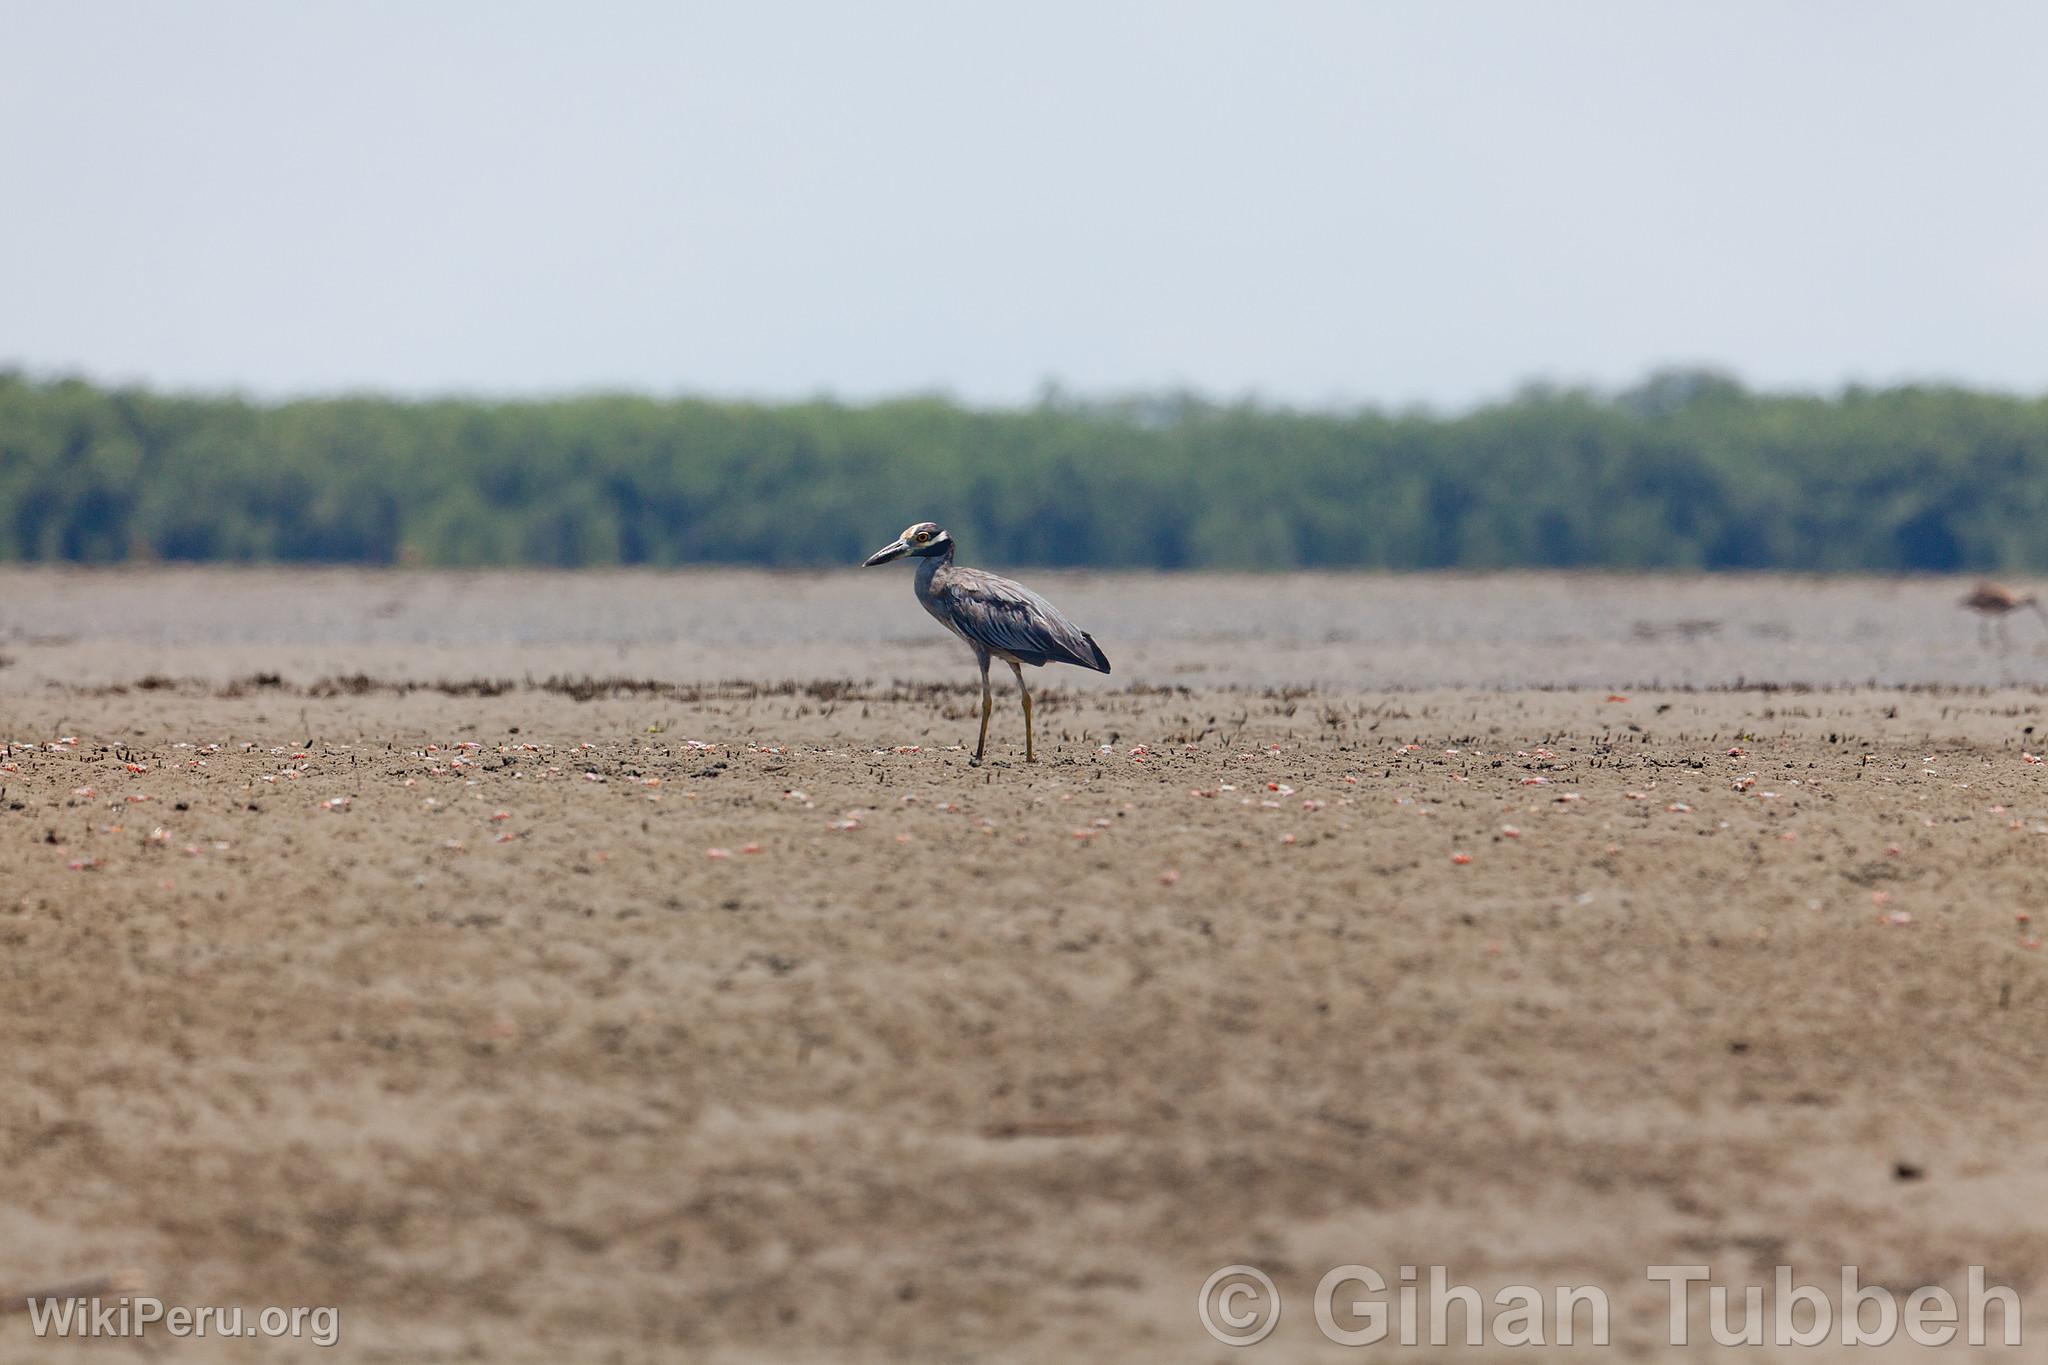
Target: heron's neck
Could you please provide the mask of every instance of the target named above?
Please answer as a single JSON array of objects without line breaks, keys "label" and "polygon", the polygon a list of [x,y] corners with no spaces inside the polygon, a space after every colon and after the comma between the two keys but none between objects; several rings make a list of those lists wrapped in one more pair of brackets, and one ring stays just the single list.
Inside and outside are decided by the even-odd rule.
[{"label": "heron's neck", "polygon": [[927,591],[938,569],[951,565],[954,557],[954,547],[949,542],[940,553],[920,558],[916,576],[916,583],[919,593]]}]

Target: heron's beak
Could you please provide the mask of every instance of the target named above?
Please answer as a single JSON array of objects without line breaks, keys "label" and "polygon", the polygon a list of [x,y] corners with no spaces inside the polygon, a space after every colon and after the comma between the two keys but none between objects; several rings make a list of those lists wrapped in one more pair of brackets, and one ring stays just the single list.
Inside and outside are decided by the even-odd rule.
[{"label": "heron's beak", "polygon": [[863,567],[872,567],[889,562],[906,554],[910,548],[907,542],[900,538],[879,550],[865,560]]}]

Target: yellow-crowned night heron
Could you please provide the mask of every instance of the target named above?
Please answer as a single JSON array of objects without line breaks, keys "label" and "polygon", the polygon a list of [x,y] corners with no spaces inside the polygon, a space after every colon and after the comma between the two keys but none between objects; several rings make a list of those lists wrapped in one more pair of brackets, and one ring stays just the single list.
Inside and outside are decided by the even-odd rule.
[{"label": "yellow-crowned night heron", "polygon": [[916,595],[926,610],[974,650],[982,677],[982,713],[975,762],[983,758],[992,706],[989,672],[992,657],[1008,662],[1017,676],[1026,722],[1026,762],[1035,762],[1031,697],[1021,667],[1060,661],[1109,674],[1111,664],[1095,641],[1038,594],[1011,580],[953,563],[955,546],[949,534],[933,522],[921,522],[908,527],[899,538],[867,558],[864,567],[879,565],[907,555],[921,560],[915,580]]}]

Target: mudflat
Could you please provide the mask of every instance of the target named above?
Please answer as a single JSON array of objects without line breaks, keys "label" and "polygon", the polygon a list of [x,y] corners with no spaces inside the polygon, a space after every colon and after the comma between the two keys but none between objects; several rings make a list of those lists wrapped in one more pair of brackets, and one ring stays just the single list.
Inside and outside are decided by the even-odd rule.
[{"label": "mudflat", "polygon": [[[1416,574],[1075,572],[983,565],[1019,574],[1095,635],[1115,663],[1113,678],[1057,674],[1059,685],[1076,690],[1129,685],[1377,690],[1781,686],[2048,687],[2048,627],[2030,611],[1995,620],[1962,609],[1970,578],[1502,572]],[[818,573],[738,570],[440,571],[163,566],[94,569],[0,566],[0,657],[15,660],[0,687],[115,685],[150,677],[223,683],[254,674],[424,682],[612,677],[679,683],[844,678],[958,683],[974,676],[968,655],[912,601],[910,569],[901,565]]]},{"label": "mudflat", "polygon": [[[18,639],[1,727],[0,1032],[0,1295],[131,1266],[168,1303],[337,1306],[343,1358],[370,1361],[1337,1360],[1309,1305],[1331,1266],[1444,1265],[1460,1283],[1605,1286],[1617,1358],[1681,1360],[1650,1265],[1698,1262],[1738,1288],[1789,1264],[1823,1285],[1854,1264],[1867,1284],[1962,1286],[1969,1265],[2031,1302],[2048,1276],[2044,1095],[2048,700],[2032,690],[1489,691],[1049,686],[1040,696],[1040,763],[1025,767],[1015,702],[999,697],[990,766],[969,766],[976,695],[950,682],[425,686],[283,674],[205,680],[127,672],[64,684],[62,643]],[[1288,1303],[1274,1334],[1240,1353],[1203,1333],[1194,1299],[1211,1270],[1258,1265]],[[317,1359],[304,1340],[172,1340],[154,1334],[155,1359]],[[132,1359],[131,1342],[39,1342],[21,1314],[0,1320],[7,1360]],[[1834,1347],[1801,1358],[1892,1358]]]}]

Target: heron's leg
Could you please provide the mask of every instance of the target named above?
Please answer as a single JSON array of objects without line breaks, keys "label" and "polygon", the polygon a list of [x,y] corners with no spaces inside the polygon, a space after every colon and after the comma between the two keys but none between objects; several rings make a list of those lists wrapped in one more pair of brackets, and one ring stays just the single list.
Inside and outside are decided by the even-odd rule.
[{"label": "heron's leg", "polygon": [[990,657],[983,653],[979,659],[981,675],[982,695],[982,708],[980,730],[975,757],[978,762],[983,758],[992,706],[992,694],[989,676]]},{"label": "heron's leg", "polygon": [[1032,699],[1024,678],[1021,664],[1012,661],[1011,666],[1016,677],[1020,691],[1026,725],[1027,750],[1026,755],[1026,763],[1034,763]]}]

